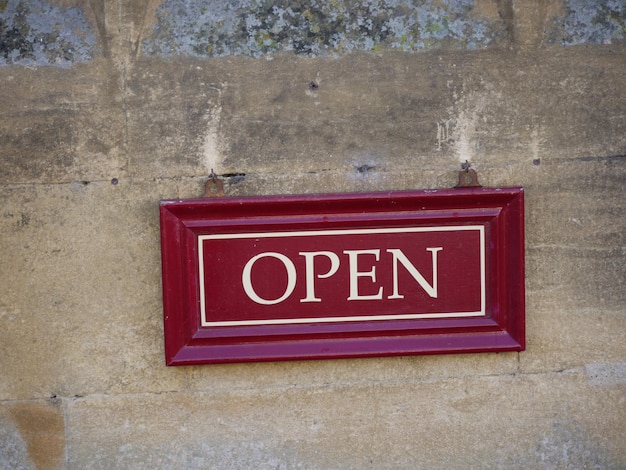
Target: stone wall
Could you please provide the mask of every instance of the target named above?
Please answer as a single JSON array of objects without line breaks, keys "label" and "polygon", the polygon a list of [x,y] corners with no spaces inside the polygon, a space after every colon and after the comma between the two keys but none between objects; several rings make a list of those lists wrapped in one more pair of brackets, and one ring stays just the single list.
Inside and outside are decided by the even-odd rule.
[{"label": "stone wall", "polygon": [[[626,468],[626,131],[626,5],[623,0],[358,0],[318,1],[0,0],[0,468],[74,469],[97,468]],[[199,197],[211,168],[224,177],[227,195],[243,195],[445,188],[454,186],[460,163],[469,160],[486,186],[525,186],[526,200],[527,350],[520,353],[453,355],[180,367],[164,366],[158,204],[160,199]]]}]

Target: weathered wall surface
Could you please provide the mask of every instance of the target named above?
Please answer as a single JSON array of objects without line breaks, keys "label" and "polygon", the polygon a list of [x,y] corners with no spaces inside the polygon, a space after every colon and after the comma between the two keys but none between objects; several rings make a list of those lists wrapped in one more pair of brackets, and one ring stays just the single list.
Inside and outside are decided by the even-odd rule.
[{"label": "weathered wall surface", "polygon": [[[615,468],[626,468],[626,113],[626,5],[623,0],[496,0],[262,1],[0,0],[0,468]],[[166,368],[163,359],[158,212],[159,199],[198,196],[211,169],[224,176],[228,195],[245,195],[453,187],[461,161],[470,160],[485,186],[523,185],[526,189],[527,289],[527,352]]]}]

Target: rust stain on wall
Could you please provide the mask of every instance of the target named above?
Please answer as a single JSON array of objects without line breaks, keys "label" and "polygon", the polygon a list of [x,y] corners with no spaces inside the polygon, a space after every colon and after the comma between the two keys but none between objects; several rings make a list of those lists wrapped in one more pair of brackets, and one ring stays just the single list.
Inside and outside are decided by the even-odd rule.
[{"label": "rust stain on wall", "polygon": [[38,470],[50,470],[63,468],[65,447],[64,426],[64,420],[60,405],[55,399],[48,403],[23,402],[14,404],[9,407],[9,415],[26,446],[29,459]]}]

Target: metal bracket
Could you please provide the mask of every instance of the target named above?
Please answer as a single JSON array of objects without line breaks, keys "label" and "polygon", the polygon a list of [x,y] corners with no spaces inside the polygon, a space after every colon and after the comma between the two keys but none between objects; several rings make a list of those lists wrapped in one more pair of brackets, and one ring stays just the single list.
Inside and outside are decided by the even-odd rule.
[{"label": "metal bracket", "polygon": [[222,180],[218,178],[213,169],[211,169],[211,174],[210,174],[205,186],[205,191],[203,197],[207,198],[220,197],[225,197],[224,185]]},{"label": "metal bracket", "polygon": [[478,188],[482,187],[478,180],[477,172],[471,168],[471,164],[467,161],[461,165],[461,169],[458,175],[458,183],[454,188],[471,188],[473,187]]}]

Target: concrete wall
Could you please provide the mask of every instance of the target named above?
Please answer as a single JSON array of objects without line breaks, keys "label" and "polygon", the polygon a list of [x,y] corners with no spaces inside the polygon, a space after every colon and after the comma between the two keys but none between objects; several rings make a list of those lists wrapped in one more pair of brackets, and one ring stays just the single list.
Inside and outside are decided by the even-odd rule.
[{"label": "concrete wall", "polygon": [[[182,0],[0,0],[0,468],[77,469],[104,468],[626,468],[626,83],[625,4],[623,0],[454,0],[236,1],[186,2]],[[199,196],[211,168],[225,177],[227,194],[240,195],[445,188],[454,186],[461,161],[470,160],[485,186],[523,185],[526,189],[527,352],[166,368],[164,364],[158,212],[159,199]]]}]

